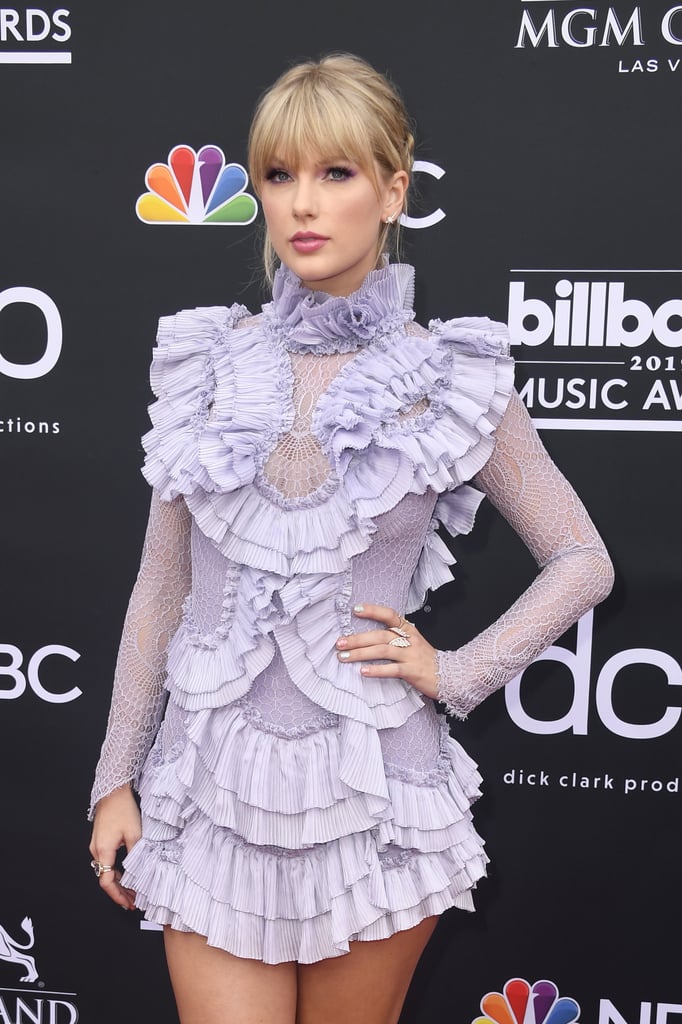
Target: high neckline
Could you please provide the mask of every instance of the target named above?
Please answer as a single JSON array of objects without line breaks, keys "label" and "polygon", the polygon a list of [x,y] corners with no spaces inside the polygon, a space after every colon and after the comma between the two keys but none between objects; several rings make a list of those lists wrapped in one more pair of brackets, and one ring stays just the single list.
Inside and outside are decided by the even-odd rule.
[{"label": "high neckline", "polygon": [[289,351],[325,354],[355,351],[403,326],[405,322],[413,318],[414,284],[414,269],[406,264],[388,264],[367,274],[359,289],[347,296],[332,296],[325,292],[307,288],[289,268],[281,266],[275,274],[272,302],[262,307],[270,324],[281,336]]}]

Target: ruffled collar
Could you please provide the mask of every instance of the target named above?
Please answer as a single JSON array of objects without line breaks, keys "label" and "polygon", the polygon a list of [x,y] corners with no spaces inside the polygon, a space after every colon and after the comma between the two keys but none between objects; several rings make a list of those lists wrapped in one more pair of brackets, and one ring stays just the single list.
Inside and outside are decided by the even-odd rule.
[{"label": "ruffled collar", "polygon": [[289,351],[325,354],[355,351],[375,340],[402,328],[407,321],[413,319],[414,269],[407,264],[389,264],[367,274],[359,289],[347,297],[338,297],[304,287],[300,279],[287,267],[281,265],[275,276],[272,301],[263,307],[268,323],[283,340]]}]

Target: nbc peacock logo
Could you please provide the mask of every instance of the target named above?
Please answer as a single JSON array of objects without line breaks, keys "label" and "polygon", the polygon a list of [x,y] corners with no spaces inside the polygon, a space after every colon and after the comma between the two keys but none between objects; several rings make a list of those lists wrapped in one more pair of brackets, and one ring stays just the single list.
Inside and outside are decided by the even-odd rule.
[{"label": "nbc peacock logo", "polygon": [[177,145],[169,152],[167,163],[155,163],[146,170],[145,182],[149,191],[140,196],[136,204],[137,217],[144,223],[158,225],[248,225],[256,218],[258,207],[255,198],[245,191],[248,184],[248,175],[240,163],[226,163],[222,149],[214,145],[205,145],[198,152],[188,145]]},{"label": "nbc peacock logo", "polygon": [[483,1015],[474,1019],[471,1024],[577,1024],[580,1014],[580,1005],[571,997],[559,997],[558,987],[552,981],[544,980],[537,981],[531,986],[525,979],[515,978],[510,980],[504,985],[503,992],[490,992],[483,997],[480,1004]]}]

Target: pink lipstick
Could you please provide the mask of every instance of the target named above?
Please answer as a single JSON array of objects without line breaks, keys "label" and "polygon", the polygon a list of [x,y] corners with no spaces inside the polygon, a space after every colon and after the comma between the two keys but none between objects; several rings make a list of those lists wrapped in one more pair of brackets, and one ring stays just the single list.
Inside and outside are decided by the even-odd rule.
[{"label": "pink lipstick", "polygon": [[312,232],[297,232],[290,240],[291,244],[297,252],[304,253],[311,253],[320,249],[328,240],[328,238]]}]

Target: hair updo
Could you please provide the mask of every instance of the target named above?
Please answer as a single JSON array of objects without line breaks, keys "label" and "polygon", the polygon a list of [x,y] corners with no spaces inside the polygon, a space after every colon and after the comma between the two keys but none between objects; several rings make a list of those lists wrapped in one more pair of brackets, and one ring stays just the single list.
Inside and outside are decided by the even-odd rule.
[{"label": "hair updo", "polygon": [[[396,89],[389,80],[361,58],[350,54],[339,53],[326,56],[319,60],[300,63],[287,70],[263,95],[256,108],[249,136],[249,172],[254,189],[260,196],[260,186],[275,160],[282,160],[294,167],[298,166],[307,158],[338,159],[341,155],[358,164],[378,185],[376,166],[388,177],[402,169],[410,175],[413,163],[414,143],[409,116]],[[377,262],[385,250],[397,250],[399,223],[398,217],[395,223],[383,225],[377,239]],[[266,230],[264,246],[264,264],[268,280],[272,281],[277,258]]]}]

